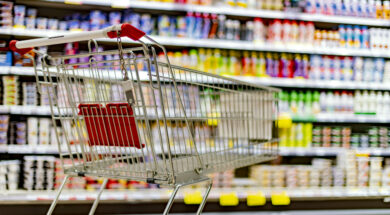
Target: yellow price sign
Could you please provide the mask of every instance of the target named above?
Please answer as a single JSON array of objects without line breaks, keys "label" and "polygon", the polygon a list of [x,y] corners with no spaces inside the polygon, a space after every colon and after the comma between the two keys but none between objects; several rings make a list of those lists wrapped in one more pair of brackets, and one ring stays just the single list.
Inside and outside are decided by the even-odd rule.
[{"label": "yellow price sign", "polygon": [[111,6],[112,8],[125,9],[130,7],[130,1],[128,0],[111,0]]},{"label": "yellow price sign", "polygon": [[271,195],[271,199],[272,205],[277,205],[275,206],[282,205],[289,205],[290,203],[290,198],[286,192],[283,192],[279,193],[275,193]]},{"label": "yellow price sign", "polygon": [[219,202],[221,206],[237,206],[239,204],[239,200],[236,193],[234,192],[230,192],[232,193],[222,194],[220,195]]},{"label": "yellow price sign", "polygon": [[65,5],[66,4],[79,5],[83,4],[82,3],[82,0],[64,0]]},{"label": "yellow price sign", "polygon": [[192,193],[185,193],[184,198],[184,203],[187,205],[199,205],[202,201],[202,196],[200,191],[196,191]]},{"label": "yellow price sign", "polygon": [[257,192],[259,193],[255,193],[249,194],[247,196],[247,206],[261,206],[265,205],[266,201],[266,197],[265,196],[262,192]]}]

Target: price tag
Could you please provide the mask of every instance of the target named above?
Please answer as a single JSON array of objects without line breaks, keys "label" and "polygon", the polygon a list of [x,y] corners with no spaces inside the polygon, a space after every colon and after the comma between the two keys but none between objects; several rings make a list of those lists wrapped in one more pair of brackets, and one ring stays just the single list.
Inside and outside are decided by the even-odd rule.
[{"label": "price tag", "polygon": [[111,7],[113,8],[117,8],[122,9],[129,8],[130,6],[130,0],[111,0]]},{"label": "price tag", "polygon": [[0,145],[0,152],[2,152],[3,153],[8,151],[8,149],[7,145]]},{"label": "price tag", "polygon": [[9,111],[9,110],[8,106],[1,105],[0,108],[0,113],[8,113]]},{"label": "price tag", "polygon": [[272,205],[289,205],[290,203],[290,198],[286,192],[282,192],[280,193],[275,193],[271,195],[271,199]]},{"label": "price tag", "polygon": [[198,205],[202,202],[202,198],[203,199],[200,191],[196,191],[192,193],[185,193],[184,196],[184,203],[188,205]]},{"label": "price tag", "polygon": [[223,206],[237,206],[239,204],[239,200],[236,193],[234,192],[230,192],[232,193],[225,194],[221,194],[219,200],[220,205]]},{"label": "price tag", "polygon": [[261,206],[265,205],[266,201],[266,197],[265,196],[262,192],[259,192],[255,194],[248,194],[247,197],[247,206]]},{"label": "price tag", "polygon": [[80,5],[84,2],[81,0],[64,0],[64,3],[66,4],[79,5]]}]

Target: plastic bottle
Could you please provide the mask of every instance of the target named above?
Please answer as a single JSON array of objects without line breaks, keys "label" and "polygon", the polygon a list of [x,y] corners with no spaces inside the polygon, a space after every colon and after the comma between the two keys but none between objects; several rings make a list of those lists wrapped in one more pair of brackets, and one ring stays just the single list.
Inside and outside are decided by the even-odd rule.
[{"label": "plastic bottle", "polygon": [[320,106],[320,111],[322,112],[326,112],[327,110],[327,97],[326,92],[322,91],[320,94],[319,100]]},{"label": "plastic bottle", "polygon": [[334,56],[333,63],[333,68],[334,80],[342,80],[341,63],[341,62],[340,58],[336,56],[335,58]]},{"label": "plastic bottle", "polygon": [[355,101],[352,93],[350,93],[352,92],[348,93],[348,102],[347,100],[348,106],[348,111],[349,113],[353,113],[354,109],[354,101]]},{"label": "plastic bottle", "polygon": [[368,91],[366,90],[364,90],[362,95],[361,104],[361,112],[364,113],[368,113],[370,112],[370,108],[369,104],[370,100]]},{"label": "plastic bottle", "polygon": [[264,44],[265,40],[265,38],[264,31],[265,31],[263,22],[261,18],[255,18],[254,21],[253,36],[255,44],[259,44],[260,45]]},{"label": "plastic bottle", "polygon": [[346,47],[347,39],[346,30],[344,25],[339,25],[339,29],[340,45],[338,46],[342,47]]},{"label": "plastic bottle", "polygon": [[202,13],[195,13],[195,24],[193,34],[193,38],[199,39],[200,37],[201,39],[202,33],[202,28],[203,18],[201,14]]},{"label": "plastic bottle", "polygon": [[280,59],[279,64],[279,68],[280,68],[278,73],[278,77],[286,78],[289,77],[288,64],[288,60],[286,54],[287,53],[282,53]]},{"label": "plastic bottle", "polygon": [[362,44],[362,40],[361,42],[362,37],[362,33],[359,26],[354,26],[354,35],[353,39],[354,37],[353,47],[356,48],[361,48]]},{"label": "plastic bottle", "polygon": [[307,31],[306,23],[304,21],[300,21],[299,23],[298,30],[299,35],[297,43],[302,44],[308,43],[308,41],[306,41],[306,34],[309,33],[305,31]]},{"label": "plastic bottle", "polygon": [[341,97],[338,91],[335,91],[333,95],[333,99],[332,104],[333,102],[333,108],[334,112],[340,112],[342,109],[342,104],[340,103],[341,99]]},{"label": "plastic bottle", "polygon": [[193,37],[193,33],[195,28],[196,19],[193,13],[191,12],[187,12],[186,21],[186,28],[187,26],[186,35],[187,37],[191,38]]},{"label": "plastic bottle", "polygon": [[248,51],[244,51],[243,54],[241,62],[242,70],[242,74],[240,75],[247,76],[251,76],[250,69],[250,57]]},{"label": "plastic bottle", "polygon": [[307,91],[305,94],[304,102],[304,106],[303,115],[306,116],[310,116],[314,113],[312,111],[313,109],[313,97],[311,91]]},{"label": "plastic bottle", "polygon": [[206,56],[205,49],[201,48],[199,49],[198,64],[198,69],[201,71],[205,71],[205,66]]},{"label": "plastic bottle", "polygon": [[257,52],[253,51],[251,52],[250,61],[250,70],[249,72],[251,76],[257,76],[257,65],[259,64],[258,61],[258,57]]},{"label": "plastic bottle", "polygon": [[384,113],[388,114],[390,110],[390,93],[387,91],[385,91],[383,95],[383,101],[384,105],[383,110]]},{"label": "plastic bottle", "polygon": [[315,27],[313,22],[307,22],[306,25],[306,29],[305,33],[306,37],[305,44],[311,47],[312,45],[313,47],[314,41]]},{"label": "plastic bottle", "polygon": [[377,108],[377,102],[376,95],[375,91],[370,91],[368,99],[369,103],[369,111],[367,112],[371,113],[375,113]]},{"label": "plastic bottle", "polygon": [[381,19],[383,18],[383,10],[381,0],[377,0],[375,1],[376,13],[376,18]]},{"label": "plastic bottle", "polygon": [[353,108],[354,113],[361,113],[362,111],[362,96],[360,91],[356,91],[355,93],[354,102],[354,110]]},{"label": "plastic bottle", "polygon": [[225,32],[226,26],[226,16],[224,15],[219,15],[218,18],[218,25],[217,38],[220,39],[226,39],[226,30]]},{"label": "plastic bottle", "polygon": [[297,114],[298,112],[298,93],[297,95],[296,91],[292,91],[290,95],[290,110],[293,115]]},{"label": "plastic bottle", "polygon": [[388,1],[383,1],[383,18],[386,19],[390,19],[390,2]]},{"label": "plastic bottle", "polygon": [[216,14],[211,14],[211,25],[210,30],[208,36],[208,38],[213,39],[215,39],[217,37],[218,27],[218,18]]},{"label": "plastic bottle", "polygon": [[256,76],[260,77],[264,77],[267,76],[266,71],[266,61],[264,57],[264,53],[261,52],[259,55],[258,62],[257,60],[256,72]]},{"label": "plastic bottle", "polygon": [[342,74],[344,78],[345,81],[351,81],[353,77],[352,62],[352,61],[351,57],[345,57],[343,61],[342,70]]},{"label": "plastic bottle", "polygon": [[308,79],[309,77],[309,59],[308,55],[303,55],[301,62],[301,64],[300,64],[302,69],[301,70],[303,77],[303,78]]},{"label": "plastic bottle", "polygon": [[279,54],[275,53],[273,55],[273,67],[271,75],[271,77],[278,77],[279,71],[280,63],[278,59],[278,55]]},{"label": "plastic bottle", "polygon": [[320,97],[320,93],[318,91],[314,91],[312,98],[313,98],[312,107],[312,111],[311,111],[313,115],[319,114],[321,112]]},{"label": "plastic bottle", "polygon": [[326,112],[329,113],[333,113],[334,111],[334,103],[335,105],[334,99],[335,101],[334,96],[332,92],[328,92],[326,97],[327,97],[326,101],[327,99]]},{"label": "plastic bottle", "polygon": [[322,61],[320,56],[316,55],[312,55],[310,61],[310,65],[311,69],[310,74],[310,79],[316,80],[320,80],[321,78],[321,61]]},{"label": "plastic bottle", "polygon": [[209,14],[205,13],[204,15],[203,13],[203,24],[202,28],[203,26],[201,33],[201,37],[199,38],[206,39],[207,39],[209,35],[211,26],[211,22]]},{"label": "plastic bottle", "polygon": [[290,34],[291,33],[289,37],[290,41],[290,43],[294,44],[298,43],[299,34],[305,32],[299,32],[299,28],[297,23],[294,19],[291,23],[291,30]]},{"label": "plastic bottle", "polygon": [[272,57],[272,54],[268,52],[267,54],[266,52],[266,73],[268,77],[272,77],[274,66],[274,61]]},{"label": "plastic bottle", "polygon": [[383,102],[384,98],[382,92],[378,91],[376,94],[376,100],[375,98],[376,107],[375,112],[377,115],[381,115],[385,113],[384,111],[383,113],[384,108],[384,104]]}]

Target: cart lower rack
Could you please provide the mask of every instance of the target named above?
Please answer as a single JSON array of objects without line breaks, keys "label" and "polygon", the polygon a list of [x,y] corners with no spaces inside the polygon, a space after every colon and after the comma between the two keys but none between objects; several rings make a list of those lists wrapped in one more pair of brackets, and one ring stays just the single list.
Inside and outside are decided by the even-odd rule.
[{"label": "cart lower rack", "polygon": [[[95,176],[107,178],[121,178],[176,187],[163,214],[168,214],[176,193],[181,186],[209,180],[209,186],[197,213],[201,213],[211,187],[211,182],[206,174],[250,165],[274,159],[277,154],[276,132],[274,120],[277,108],[276,89],[247,83],[170,64],[165,48],[129,24],[123,24],[96,31],[72,34],[51,38],[37,39],[19,42],[11,42],[10,47],[23,54],[28,53],[32,47],[88,40],[89,53],[74,55],[52,56],[43,53],[41,67],[35,69],[36,73],[42,72],[43,76],[37,78],[40,93],[48,93],[58,142],[66,144],[66,150],[59,146],[60,156],[67,175],[48,213],[52,213],[62,189],[69,176]],[[99,51],[96,39],[102,37],[116,38],[118,47],[110,51]],[[123,35],[139,41],[140,47],[124,48],[120,40]],[[89,214],[94,213],[107,180],[105,180]]]}]

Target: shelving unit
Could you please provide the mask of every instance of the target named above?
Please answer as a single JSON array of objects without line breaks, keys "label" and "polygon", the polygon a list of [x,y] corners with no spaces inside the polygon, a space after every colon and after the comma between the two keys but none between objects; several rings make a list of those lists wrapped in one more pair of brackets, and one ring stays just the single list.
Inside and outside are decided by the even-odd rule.
[{"label": "shelving unit", "polygon": [[[237,188],[214,188],[211,192],[205,211],[251,210],[255,211],[264,210],[299,209],[309,204],[313,208],[318,209],[341,208],[340,203],[344,208],[363,207],[385,208],[389,206],[383,202],[389,202],[390,191],[387,187],[373,188],[322,187],[318,188],[266,188],[258,187],[247,181],[243,183],[236,181]],[[192,5],[173,3],[141,1],[125,0],[121,1],[107,0],[42,0],[42,4],[51,3],[62,4],[67,3],[64,7],[75,8],[78,4],[107,7],[107,10],[129,8],[141,11],[151,11],[164,13],[168,11],[183,14],[190,11],[194,12],[220,14],[247,19],[258,17],[266,19],[286,19],[308,21],[333,25],[338,24],[365,25],[375,27],[390,28],[390,20],[344,16],[331,16],[319,14],[296,13],[279,11],[246,9],[237,7]],[[281,45],[257,44],[253,42],[187,38],[165,37],[155,35],[151,37],[165,46],[182,48],[187,47],[241,50],[269,52],[311,54],[345,56],[356,56],[374,58],[390,58],[390,52],[386,51],[357,49],[335,48],[330,49],[297,45]],[[267,86],[301,90],[310,89],[343,90],[371,90],[390,91],[390,84],[386,83],[349,82],[344,81],[272,78],[234,76],[233,78]],[[159,212],[158,206],[169,199],[170,189],[146,189],[144,190],[108,190],[103,193],[102,198],[103,204],[101,210],[107,207],[119,207],[129,214],[138,210],[127,211],[137,207],[150,208],[150,213],[155,205]],[[347,124],[358,123],[384,125],[390,123],[390,116],[362,115],[339,113],[319,114],[315,116],[292,117],[294,122],[304,122],[326,124]],[[46,209],[50,200],[54,199],[54,191],[29,191],[19,190],[0,193],[0,212],[8,204],[16,210],[21,205],[29,204]],[[349,150],[344,148],[309,147],[305,148],[293,147],[279,147],[279,155],[290,158],[311,157],[335,157]],[[0,146],[0,153],[13,156],[30,155],[58,155],[58,147],[51,145],[35,147],[27,145]],[[71,33],[66,31],[19,29],[0,29],[0,35],[16,38],[37,38],[54,36]],[[19,115],[23,117],[31,115],[45,117],[51,116],[50,108],[39,106],[8,106],[0,105],[0,114]],[[77,207],[83,204],[89,204],[96,196],[96,191],[86,191],[66,191],[61,197],[62,202],[70,206]],[[34,70],[30,67],[0,67],[0,75],[35,76]],[[266,206],[249,207],[245,204],[248,194],[258,191],[263,192],[267,200]],[[390,148],[357,148],[353,151],[364,155],[390,157]],[[279,193],[285,191],[291,200],[291,206],[277,206],[270,204],[273,192]],[[239,200],[239,205],[231,207],[223,207],[218,204],[221,196],[229,193],[235,194]],[[189,206],[183,203],[186,194],[195,192],[195,189],[189,189],[178,194],[178,212],[187,212]],[[98,42],[104,44],[116,44],[116,39],[99,39]],[[122,42],[128,45],[132,45],[136,42],[123,37]],[[147,77],[147,73],[142,73],[141,77]],[[199,79],[199,83],[206,80]],[[253,187],[246,188],[247,184]]]},{"label": "shelving unit", "polygon": [[163,11],[172,11],[185,12],[189,11],[205,13],[218,14],[240,17],[258,17],[270,19],[287,19],[307,21],[342,24],[363,25],[382,27],[386,27],[390,26],[390,22],[386,20],[372,18],[368,18],[345,16],[333,16],[318,14],[298,13],[292,12],[276,11],[270,10],[250,9],[238,7],[229,7],[224,5],[218,6],[206,6],[186,4],[157,2],[141,1],[127,0],[121,1],[119,5],[118,1],[110,0],[70,0],[72,1],[64,0],[44,0],[47,2],[68,3],[88,5],[104,6],[118,8],[120,4],[124,8],[141,9]]}]

